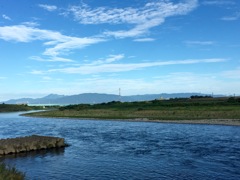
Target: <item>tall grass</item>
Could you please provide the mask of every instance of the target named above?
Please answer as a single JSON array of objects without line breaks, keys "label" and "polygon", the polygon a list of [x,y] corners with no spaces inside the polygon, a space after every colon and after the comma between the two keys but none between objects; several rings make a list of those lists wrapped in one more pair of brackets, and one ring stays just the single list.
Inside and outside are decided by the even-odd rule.
[{"label": "tall grass", "polygon": [[6,164],[2,163],[0,163],[0,180],[24,180],[25,178],[25,174],[21,172],[20,172],[14,167],[7,166]]}]

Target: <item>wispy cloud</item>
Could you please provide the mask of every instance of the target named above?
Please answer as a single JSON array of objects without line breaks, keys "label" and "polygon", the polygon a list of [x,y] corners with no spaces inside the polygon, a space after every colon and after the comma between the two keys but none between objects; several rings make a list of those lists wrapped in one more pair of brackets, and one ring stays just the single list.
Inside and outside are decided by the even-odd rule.
[{"label": "wispy cloud", "polygon": [[[237,89],[239,85],[239,81],[225,81],[221,79],[218,73],[205,73],[201,74],[185,71],[187,72],[179,72],[165,73],[155,78],[145,78],[147,77],[137,78],[129,76],[128,78],[118,77],[94,76],[86,78],[82,78],[67,82],[64,82],[64,86],[60,87],[56,90],[61,91],[61,94],[74,94],[88,92],[98,92],[114,94],[118,94],[119,87],[121,87],[122,95],[132,95],[137,93],[142,94],[149,94],[166,92],[170,93],[189,92],[198,92],[211,93],[213,92],[217,94],[229,93],[229,87],[232,87],[233,89]],[[73,87],[70,89],[67,87]],[[160,87],[162,88],[155,88]],[[111,86],[108,85],[111,84]]]},{"label": "wispy cloud", "polygon": [[236,3],[234,1],[230,0],[206,0],[201,3],[204,5],[216,5],[220,6],[225,5],[233,5]]},{"label": "wispy cloud", "polygon": [[43,53],[43,55],[48,56],[50,56],[52,61],[64,61],[69,62],[69,60],[62,58],[58,56],[69,52],[75,49],[80,49],[90,45],[105,41],[105,39],[94,37],[83,37],[83,38],[68,36],[62,34],[58,32],[49,30],[41,29],[34,27],[23,25],[16,25],[14,26],[6,26],[0,27],[0,39],[2,39],[6,41],[13,41],[27,43],[33,41],[39,40],[40,41],[45,41],[43,45],[48,46]]},{"label": "wispy cloud", "polygon": [[38,70],[33,70],[29,73],[32,74],[37,75],[41,75],[45,74],[45,72]]},{"label": "wispy cloud", "polygon": [[31,21],[27,22],[24,22],[20,24],[27,26],[34,27],[40,26],[39,25],[39,23]]},{"label": "wispy cloud", "polygon": [[54,11],[58,9],[57,6],[53,5],[41,4],[38,5],[38,6],[48,11]]},{"label": "wispy cloud", "polygon": [[0,75],[0,80],[7,79],[6,77],[1,77]]},{"label": "wispy cloud", "polygon": [[130,7],[122,8],[112,8],[104,7],[92,8],[85,4],[78,6],[71,6],[68,11],[74,16],[75,20],[82,24],[101,24],[105,23],[112,24],[129,24],[133,26],[133,28],[129,30],[125,30],[113,31],[110,30],[103,33],[108,36],[113,36],[118,38],[135,37],[147,33],[149,29],[158,26],[164,22],[166,17],[181,15],[185,15],[194,9],[197,5],[198,0],[188,0],[183,3],[177,3],[175,4],[169,1],[157,1],[148,3],[144,6],[140,8],[134,8]]},{"label": "wispy cloud", "polygon": [[3,13],[2,18],[6,20],[10,20],[12,19],[8,16],[4,14]]},{"label": "wispy cloud", "polygon": [[151,42],[156,40],[152,38],[137,38],[139,39],[134,39],[135,42]]},{"label": "wispy cloud", "polygon": [[234,79],[240,79],[240,67],[237,68],[232,70],[224,71],[222,74],[224,77]]},{"label": "wispy cloud", "polygon": [[32,56],[29,58],[37,61],[48,62],[75,62],[73,60],[65,58],[53,56],[48,57],[44,58],[37,56]]},{"label": "wispy cloud", "polygon": [[48,43],[52,43],[54,44],[57,40],[57,44],[53,47],[51,48],[47,48],[45,52],[43,53],[44,55],[53,56],[58,56],[58,55],[67,53],[72,50],[75,49],[80,49],[90,45],[105,41],[105,39],[92,37],[93,38],[89,37],[81,38],[75,37],[63,36],[64,38],[63,40],[57,39],[59,40],[54,39],[54,41],[51,41],[44,45],[52,45]]},{"label": "wispy cloud", "polygon": [[190,45],[203,45],[201,46],[208,45],[212,45],[216,43],[213,41],[184,41],[185,44]]},{"label": "wispy cloud", "polygon": [[230,16],[226,16],[222,18],[221,19],[221,20],[228,21],[234,21],[240,19],[240,12],[235,13],[234,15]]},{"label": "wispy cloud", "polygon": [[91,65],[95,64],[93,65],[100,64],[111,63],[119,60],[124,58],[125,57],[124,54],[119,54],[115,55],[109,55],[106,59],[102,60],[104,59],[98,60],[97,60],[92,63],[91,64]]},{"label": "wispy cloud", "polygon": [[44,79],[42,80],[48,81],[52,80],[52,78],[48,76],[45,76],[41,78]]},{"label": "wispy cloud", "polygon": [[145,68],[160,66],[173,65],[182,65],[204,63],[216,63],[226,61],[225,59],[219,59],[215,58],[217,59],[201,59],[197,60],[193,59],[187,60],[164,61],[149,62],[141,63],[130,63],[126,64],[118,63],[112,63],[98,64],[92,63],[94,64],[88,64],[82,65],[78,67],[69,67],[57,69],[52,69],[47,72],[57,72],[71,74],[92,74],[105,73],[124,72],[142,69]]}]

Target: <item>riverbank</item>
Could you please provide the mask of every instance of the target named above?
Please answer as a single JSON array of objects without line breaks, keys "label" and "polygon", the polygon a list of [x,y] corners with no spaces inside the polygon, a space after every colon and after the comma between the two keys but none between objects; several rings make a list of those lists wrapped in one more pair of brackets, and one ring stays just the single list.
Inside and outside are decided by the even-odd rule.
[{"label": "riverbank", "polygon": [[187,98],[181,99],[159,100],[148,101],[140,102],[119,102],[115,101],[107,103],[97,104],[92,105],[88,104],[68,105],[70,106],[61,107],[57,110],[44,112],[40,112],[27,114],[27,116],[40,117],[66,118],[83,119],[123,120],[128,121],[144,121],[151,122],[174,123],[206,124],[236,125],[239,126],[240,124],[240,98],[197,98],[191,99]]},{"label": "riverbank", "polygon": [[[234,119],[200,119],[198,120],[154,120],[150,121],[150,122],[167,123],[185,124],[198,124],[215,125],[225,125],[236,126],[240,126],[240,120]],[[149,120],[147,121],[149,122]]]},{"label": "riverbank", "polygon": [[101,118],[99,117],[94,117],[94,113],[91,114],[91,116],[85,116],[84,118],[84,115],[80,116],[73,115],[74,113],[71,115],[70,116],[67,112],[65,115],[56,115],[55,112],[53,116],[52,114],[50,115],[49,113],[54,113],[49,111],[50,112],[42,112],[34,113],[22,114],[25,116],[35,117],[52,118],[62,118],[66,119],[83,120],[97,120],[102,121],[100,120],[109,121],[107,120],[116,121],[120,121],[139,122],[143,122],[162,123],[167,123],[186,124],[198,124],[217,125],[225,125],[236,126],[240,126],[240,119],[177,119],[169,119],[169,116],[167,121],[167,119],[149,119],[145,117],[131,118],[120,118],[112,117],[114,116],[108,117],[106,116]]}]

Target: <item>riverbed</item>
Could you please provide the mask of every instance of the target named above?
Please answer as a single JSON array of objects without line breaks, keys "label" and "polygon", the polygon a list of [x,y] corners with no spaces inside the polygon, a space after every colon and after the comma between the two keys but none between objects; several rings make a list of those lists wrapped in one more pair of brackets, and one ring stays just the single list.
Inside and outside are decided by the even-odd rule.
[{"label": "riverbed", "polygon": [[213,125],[195,124],[186,124],[139,122],[84,120],[48,118],[35,118],[20,116],[18,115],[22,113],[0,113],[0,139],[32,135],[32,134],[63,137],[70,146],[62,149],[19,154],[20,155],[2,157],[0,161],[4,161],[7,164],[15,166],[19,170],[26,173],[27,179],[102,179],[100,180],[109,179],[240,179],[240,126],[234,126]]}]

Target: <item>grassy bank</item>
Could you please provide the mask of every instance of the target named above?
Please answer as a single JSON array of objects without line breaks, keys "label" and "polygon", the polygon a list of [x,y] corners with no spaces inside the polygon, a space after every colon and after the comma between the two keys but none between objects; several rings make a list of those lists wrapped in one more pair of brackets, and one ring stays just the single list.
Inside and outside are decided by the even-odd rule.
[{"label": "grassy bank", "polygon": [[44,108],[40,106],[29,106],[25,104],[6,104],[2,103],[4,104],[0,104],[0,113],[3,112],[11,112],[24,111],[37,110],[41,110]]},{"label": "grassy bank", "polygon": [[25,175],[17,170],[13,167],[9,167],[6,165],[2,163],[0,163],[0,180],[21,180],[25,179]]},{"label": "grassy bank", "polygon": [[226,120],[231,119],[235,122],[240,124],[240,98],[196,98],[190,99],[185,98],[185,99],[156,100],[151,101],[137,102],[112,102],[92,105],[86,104],[72,105],[59,108],[59,110],[44,112],[40,112],[32,114],[32,116],[51,117],[85,118],[108,119],[141,119],[153,121],[166,120],[174,120],[176,121],[189,120],[197,122],[199,120]]}]

